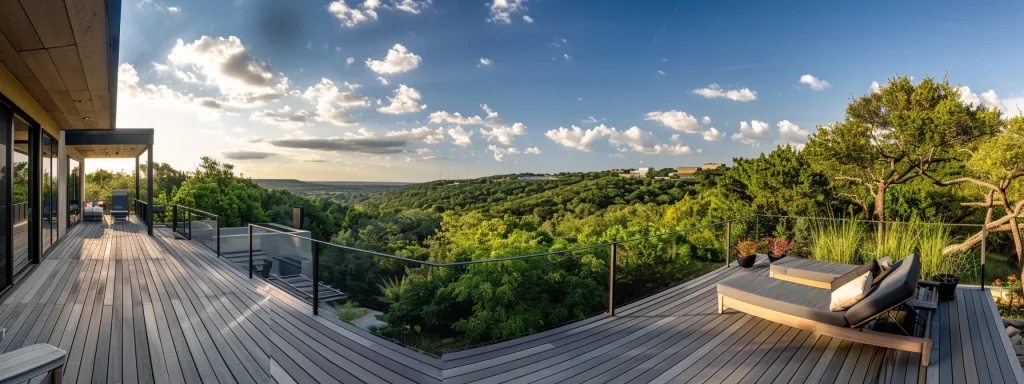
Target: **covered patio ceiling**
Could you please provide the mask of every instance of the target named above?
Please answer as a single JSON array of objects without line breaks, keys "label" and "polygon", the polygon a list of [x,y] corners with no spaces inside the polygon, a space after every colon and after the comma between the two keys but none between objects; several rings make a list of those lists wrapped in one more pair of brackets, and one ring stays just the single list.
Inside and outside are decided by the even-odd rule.
[{"label": "covered patio ceiling", "polygon": [[137,158],[151,148],[153,144],[153,129],[118,129],[116,130],[88,130],[66,131],[65,136],[65,145],[74,149],[85,158]]},{"label": "covered patio ceiling", "polygon": [[115,128],[117,72],[121,0],[0,0],[0,61],[37,101],[62,129],[110,129]]}]

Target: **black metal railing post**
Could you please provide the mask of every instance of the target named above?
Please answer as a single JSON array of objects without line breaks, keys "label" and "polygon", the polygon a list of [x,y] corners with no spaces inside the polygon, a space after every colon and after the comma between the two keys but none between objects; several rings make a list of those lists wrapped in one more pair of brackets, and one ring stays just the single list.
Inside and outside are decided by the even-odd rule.
[{"label": "black metal railing post", "polygon": [[220,245],[221,237],[220,226],[221,228],[219,216],[217,216],[216,219],[216,253],[219,258],[221,256]]},{"label": "black metal railing post", "polygon": [[187,233],[188,233],[187,237],[190,241],[192,238],[192,222],[194,221],[192,217],[192,212],[188,210],[187,225],[187,229],[188,227]]},{"label": "black metal railing post", "polygon": [[248,225],[248,240],[249,244],[248,249],[248,266],[249,278],[252,279],[253,275],[253,229],[252,225]]},{"label": "black metal railing post", "polygon": [[313,314],[318,316],[319,306],[319,248],[317,242],[311,242],[313,256]]},{"label": "black metal railing post", "polygon": [[731,226],[731,220],[726,222],[724,251],[725,253],[725,265],[728,266],[730,262]]},{"label": "black metal railing post", "polygon": [[612,243],[610,248],[609,269],[609,307],[608,311],[610,316],[615,316],[615,307],[614,303],[615,297],[615,293],[616,263],[616,252],[617,250],[616,243]]},{"label": "black metal railing post", "polygon": [[178,206],[179,205],[176,204],[172,205],[172,232],[177,232],[178,212]]}]

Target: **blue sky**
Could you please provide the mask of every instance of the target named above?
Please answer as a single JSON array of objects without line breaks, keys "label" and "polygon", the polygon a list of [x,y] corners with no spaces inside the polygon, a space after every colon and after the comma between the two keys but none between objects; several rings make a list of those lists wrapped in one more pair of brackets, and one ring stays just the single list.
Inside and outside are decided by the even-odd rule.
[{"label": "blue sky", "polygon": [[[754,156],[784,142],[799,145],[819,126],[841,119],[849,98],[871,92],[871,85],[897,75],[949,77],[951,81],[969,87],[965,100],[1016,114],[1015,104],[1024,106],[1024,49],[1017,42],[1024,29],[1018,18],[1024,11],[1024,2],[1008,2],[980,7],[962,3],[926,2],[834,4],[830,2],[708,2],[667,1],[609,2],[560,0],[515,1],[387,0],[306,1],[238,0],[230,1],[130,0],[123,3],[118,127],[155,127],[157,134],[156,160],[191,169],[201,156],[213,156],[236,165],[247,177],[316,180],[424,181],[442,177],[461,178],[513,172],[557,172],[644,166],[664,167],[690,165]],[[89,167],[117,166],[97,161]]]}]

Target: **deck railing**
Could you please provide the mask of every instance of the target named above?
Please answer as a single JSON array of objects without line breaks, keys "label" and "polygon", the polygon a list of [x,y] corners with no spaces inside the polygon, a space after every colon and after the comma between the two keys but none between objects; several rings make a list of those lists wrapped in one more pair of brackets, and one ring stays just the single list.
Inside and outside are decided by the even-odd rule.
[{"label": "deck railing", "polygon": [[[591,308],[572,318],[578,320],[604,312],[612,315],[628,305],[737,261],[737,247],[741,242],[754,241],[759,253],[771,254],[775,247],[785,248],[781,253],[836,262],[859,263],[884,256],[901,258],[912,252],[929,252],[933,264],[944,260],[933,255],[951,244],[961,242],[982,229],[982,225],[905,222],[876,222],[867,220],[761,215],[750,215],[681,229],[659,232],[623,232],[612,241],[553,240],[546,252],[530,253],[519,250],[488,250],[488,254],[458,253],[446,254],[443,244],[418,257],[366,250],[310,238],[309,233],[275,225],[248,224],[249,258],[235,261],[253,277],[261,277],[311,304],[313,314],[319,314],[323,305],[335,316],[373,331],[388,326],[372,318],[375,313],[390,313],[408,283],[434,277],[453,284],[469,271],[478,276],[498,276],[522,280],[521,284],[546,284],[535,289],[567,296],[581,293],[575,287],[595,286],[599,291],[589,293],[578,308]],[[962,252],[956,265],[930,265],[932,272],[952,271],[962,275],[966,283],[975,282],[983,284],[987,236],[983,234],[980,240],[980,254]],[[431,354],[455,351],[477,345],[456,343],[425,352]],[[470,317],[480,309],[474,307],[445,309]],[[400,343],[409,343],[393,331],[385,335]],[[520,287],[523,291],[511,294],[530,294],[530,288]],[[847,251],[824,252],[829,246]],[[606,300],[606,305],[595,305],[594,300]],[[947,241],[936,248],[935,239]],[[880,227],[885,236],[875,237]],[[568,299],[564,297],[551,297],[555,301]]]},{"label": "deck railing", "polygon": [[178,204],[172,205],[172,216],[171,227],[172,231],[181,235],[190,240],[195,240],[213,251],[219,256],[221,256],[220,246],[221,238],[221,224],[219,216],[211,213]]}]

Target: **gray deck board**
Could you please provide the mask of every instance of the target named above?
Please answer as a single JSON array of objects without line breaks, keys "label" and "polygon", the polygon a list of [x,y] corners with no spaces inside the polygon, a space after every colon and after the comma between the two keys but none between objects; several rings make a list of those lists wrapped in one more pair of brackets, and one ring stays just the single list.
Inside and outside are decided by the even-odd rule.
[{"label": "gray deck board", "polygon": [[793,383],[816,382],[853,383],[916,383],[925,381],[959,384],[1019,382],[1024,375],[1015,362],[988,291],[959,288],[956,301],[940,304],[933,316],[935,346],[931,369],[921,370],[917,354],[889,350],[816,335],[734,311],[718,315],[714,285],[725,278],[750,273],[767,273],[764,265],[748,270],[728,266],[616,309],[616,316],[599,315],[528,336],[445,355],[442,359],[428,357],[335,319],[313,316],[309,304],[259,279],[253,279],[194,241],[175,240],[168,230],[159,228],[151,238],[134,218],[129,222],[82,223],[74,228],[0,301],[0,325],[9,331],[0,348],[3,352],[45,341],[69,351],[64,378],[69,383],[101,382],[148,383],[208,382],[281,383],[331,382],[354,383],[669,383]]}]

